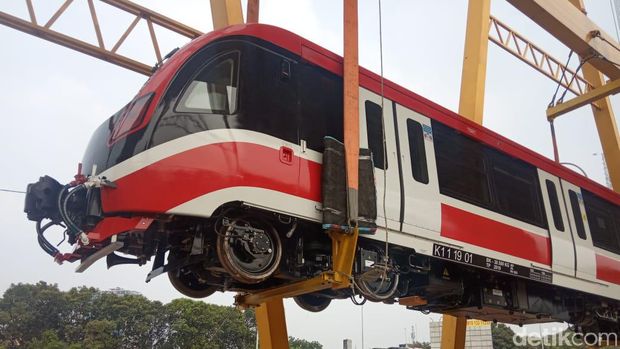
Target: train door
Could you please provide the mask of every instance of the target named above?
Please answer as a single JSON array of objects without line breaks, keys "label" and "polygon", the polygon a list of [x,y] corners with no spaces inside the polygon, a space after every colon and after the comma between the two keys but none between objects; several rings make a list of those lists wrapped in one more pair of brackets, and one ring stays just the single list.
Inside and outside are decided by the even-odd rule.
[{"label": "train door", "polygon": [[[388,227],[393,230],[400,230],[401,194],[398,160],[396,146],[393,116],[392,102],[385,99],[382,106],[381,96],[360,87],[359,101],[360,105],[360,147],[370,149],[373,155],[377,193],[377,224],[385,227],[385,219],[387,218]],[[386,144],[385,155],[384,157],[383,144],[384,132]]]},{"label": "train door", "polygon": [[569,218],[570,226],[575,244],[576,266],[576,277],[596,281],[596,259],[588,223],[583,199],[580,188],[568,182],[561,180],[561,184],[564,198],[565,205]]},{"label": "train door", "polygon": [[[440,232],[441,224],[439,193],[434,151],[434,146],[430,119],[424,116],[399,105],[395,104],[396,112],[396,120],[400,146],[404,192],[403,222],[405,226],[417,226],[429,231]],[[404,227],[404,231],[411,230]]]},{"label": "train door", "polygon": [[567,275],[574,276],[576,264],[574,239],[569,225],[568,216],[561,189],[560,180],[559,178],[539,169],[538,173],[549,230],[551,240],[552,262],[552,267],[553,271]]}]

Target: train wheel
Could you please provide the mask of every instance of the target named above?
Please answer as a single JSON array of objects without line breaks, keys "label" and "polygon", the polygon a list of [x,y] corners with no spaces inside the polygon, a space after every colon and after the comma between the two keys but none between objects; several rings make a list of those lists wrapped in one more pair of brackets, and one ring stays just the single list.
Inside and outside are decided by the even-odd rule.
[{"label": "train wheel", "polygon": [[200,280],[193,272],[185,270],[182,268],[177,270],[168,272],[168,276],[171,283],[176,290],[187,297],[194,298],[205,298],[214,293],[217,289],[217,287],[201,282]]},{"label": "train wheel", "polygon": [[234,279],[243,283],[252,284],[261,282],[267,279],[275,273],[279,266],[282,254],[281,242],[275,228],[262,220],[248,216],[243,216],[238,218],[223,221],[217,240],[217,253],[221,264]]},{"label": "train wheel", "polygon": [[355,277],[359,292],[367,299],[374,302],[381,302],[391,300],[396,292],[399,281],[399,274],[389,265],[379,264],[374,266],[369,270]]},{"label": "train wheel", "polygon": [[331,302],[330,298],[315,295],[311,294],[306,294],[304,295],[297,296],[293,298],[297,305],[303,309],[312,312],[318,312],[322,311],[328,307]]}]

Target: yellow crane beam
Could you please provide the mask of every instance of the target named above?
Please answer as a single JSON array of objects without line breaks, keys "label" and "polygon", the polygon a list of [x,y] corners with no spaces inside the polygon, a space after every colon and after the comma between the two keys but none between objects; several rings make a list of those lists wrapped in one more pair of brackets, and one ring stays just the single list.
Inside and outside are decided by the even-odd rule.
[{"label": "yellow crane beam", "polygon": [[442,325],[441,348],[444,349],[464,349],[465,347],[467,320],[466,318],[461,316],[459,317],[448,315],[443,315],[442,320]]},{"label": "yellow crane beam", "polygon": [[245,294],[238,294],[235,298],[235,304],[242,306],[256,306],[270,302],[276,299],[288,298],[324,290],[332,287],[332,284],[337,283],[334,272],[325,272],[310,279],[298,281],[253,293]]},{"label": "yellow crane beam", "polygon": [[282,298],[277,298],[262,304],[256,308],[256,317],[259,343],[259,347],[262,349],[288,348],[288,338],[285,315],[283,302]]},{"label": "yellow crane beam", "polygon": [[[597,101],[597,107],[592,107],[595,122],[608,170],[610,180],[613,188],[616,192],[620,192],[620,139],[614,113],[608,96]],[[604,79],[601,73],[591,60],[583,66],[584,77],[593,84],[595,89],[600,88],[605,85]],[[568,0],[577,10],[585,12],[585,6],[583,0]]]},{"label": "yellow crane beam", "polygon": [[[599,108],[592,106],[593,115],[606,163],[612,187],[616,192],[620,192],[620,139],[614,113],[608,96],[595,102]],[[597,69],[587,64],[583,67],[584,75],[588,80],[593,82],[595,89],[601,87],[604,83],[602,74]]]},{"label": "yellow crane beam", "polygon": [[507,0],[511,4],[583,58],[591,58],[587,61],[599,71],[614,80],[620,78],[620,68],[615,64],[620,63],[620,47],[614,38],[606,33],[602,29],[586,16],[585,11],[582,11],[582,7],[571,6],[567,1],[532,0]]},{"label": "yellow crane beam", "polygon": [[236,24],[240,24],[244,23],[243,14],[241,4],[241,0],[212,0],[210,1],[213,24],[215,30],[223,28],[227,26]]},{"label": "yellow crane beam", "polygon": [[606,84],[602,86],[594,88],[586,93],[579,96],[568,101],[560,103],[547,109],[547,119],[552,120],[564,114],[599,100],[600,99],[620,92],[620,79],[606,83]]},{"label": "yellow crane beam", "polygon": [[247,23],[258,23],[259,21],[259,16],[260,0],[248,0],[247,7]]},{"label": "yellow crane beam", "polygon": [[483,116],[487,58],[490,9],[490,0],[470,0],[468,7],[466,32],[464,53],[461,85],[459,107],[459,114],[479,124],[482,124]]}]

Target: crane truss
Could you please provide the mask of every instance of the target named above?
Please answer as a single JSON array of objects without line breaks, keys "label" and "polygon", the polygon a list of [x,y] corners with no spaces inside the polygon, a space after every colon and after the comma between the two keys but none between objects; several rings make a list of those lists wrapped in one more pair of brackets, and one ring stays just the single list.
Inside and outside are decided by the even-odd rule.
[{"label": "crane truss", "polygon": [[593,88],[591,84],[574,70],[566,66],[559,60],[543,50],[539,47],[493,16],[490,16],[489,35],[489,40],[508,52],[521,60],[533,68],[578,96],[583,94]]},{"label": "crane truss", "polygon": [[158,39],[155,32],[155,26],[165,29],[191,39],[201,36],[201,32],[149,9],[143,7],[126,0],[101,0],[101,3],[111,6],[133,15],[134,19],[123,33],[112,45],[106,44],[102,32],[93,0],[87,0],[89,10],[93,28],[98,42],[92,43],[77,39],[53,29],[53,26],[65,13],[74,0],[66,0],[50,18],[45,23],[35,16],[37,12],[32,0],[25,0],[29,16],[28,21],[4,12],[0,11],[0,23],[7,26],[100,59],[148,76],[152,74],[152,64],[141,62],[119,53],[119,49],[141,21],[146,21],[153,49],[155,63],[161,63],[163,58],[161,53]]}]

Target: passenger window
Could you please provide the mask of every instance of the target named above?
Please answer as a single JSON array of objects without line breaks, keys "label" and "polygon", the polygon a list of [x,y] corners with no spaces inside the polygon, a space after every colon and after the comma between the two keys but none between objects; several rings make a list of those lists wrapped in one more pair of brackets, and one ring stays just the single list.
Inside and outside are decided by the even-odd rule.
[{"label": "passenger window", "polygon": [[573,190],[569,190],[569,198],[573,215],[575,220],[577,233],[581,239],[586,240],[587,238],[584,225],[583,219],[580,208],[579,201],[577,195]]},{"label": "passenger window", "polygon": [[376,167],[382,169],[387,169],[388,165],[385,155],[383,137],[382,110],[381,106],[370,101],[365,101],[365,110],[368,141],[368,146],[372,153],[375,168]]},{"label": "passenger window", "polygon": [[486,148],[490,165],[492,169],[491,174],[494,193],[495,204],[500,212],[514,218],[542,227],[547,227],[541,197],[540,186],[537,171],[535,167],[527,163],[490,148]]},{"label": "passenger window", "polygon": [[425,145],[422,124],[411,119],[407,119],[407,125],[409,148],[411,162],[412,174],[415,180],[424,184],[429,184],[426,154],[425,149]]},{"label": "passenger window", "polygon": [[536,167],[491,148],[441,123],[433,121],[433,134],[440,192],[445,195],[471,203],[499,213],[540,227],[547,228],[547,222],[542,201],[542,195]]},{"label": "passenger window", "polygon": [[236,112],[237,88],[237,76],[239,56],[239,52],[233,52],[219,57],[208,63],[185,89],[175,109],[178,112],[204,113],[219,114],[232,114]]},{"label": "passenger window", "polygon": [[488,208],[492,208],[489,184],[484,159],[483,146],[475,140],[461,134],[445,125],[438,122],[433,122],[433,134],[440,191],[443,194]]},{"label": "passenger window", "polygon": [[619,217],[614,218],[614,213],[617,212],[618,207],[584,190],[583,195],[585,207],[593,243],[597,247],[616,253],[620,253],[620,229],[615,221]]},{"label": "passenger window", "polygon": [[546,181],[545,181],[551,208],[552,214],[553,219],[555,227],[558,231],[564,231],[564,225],[561,213],[557,191],[555,184],[551,181],[547,179]]}]

